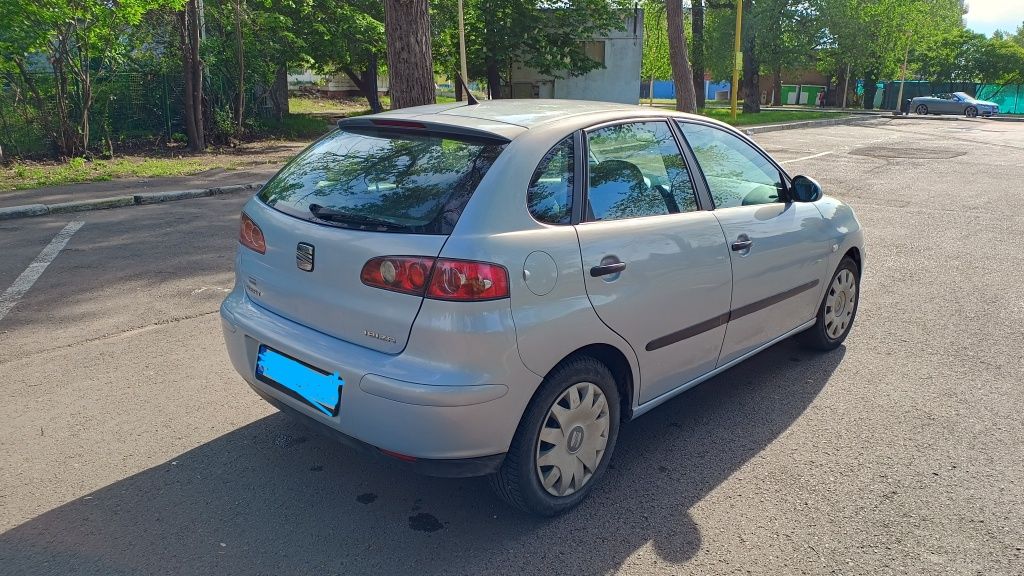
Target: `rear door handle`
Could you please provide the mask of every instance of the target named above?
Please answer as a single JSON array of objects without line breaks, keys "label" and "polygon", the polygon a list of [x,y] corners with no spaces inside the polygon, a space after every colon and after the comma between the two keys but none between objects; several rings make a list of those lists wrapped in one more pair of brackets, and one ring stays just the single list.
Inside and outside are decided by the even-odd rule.
[{"label": "rear door handle", "polygon": [[626,262],[618,262],[603,264],[590,268],[590,275],[593,277],[598,277],[618,273],[622,271],[626,268]]},{"label": "rear door handle", "polygon": [[731,249],[734,251],[741,251],[749,249],[753,245],[753,241],[748,238],[742,238],[735,241],[731,244]]}]

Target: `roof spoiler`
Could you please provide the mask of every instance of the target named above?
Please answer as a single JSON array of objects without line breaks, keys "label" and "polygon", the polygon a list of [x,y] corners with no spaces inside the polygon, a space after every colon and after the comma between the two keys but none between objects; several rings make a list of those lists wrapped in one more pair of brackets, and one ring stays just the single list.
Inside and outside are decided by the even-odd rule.
[{"label": "roof spoiler", "polygon": [[342,118],[338,122],[339,129],[357,129],[392,130],[410,133],[427,133],[451,135],[497,143],[507,143],[511,141],[509,138],[489,131],[462,125],[427,121],[415,117],[411,118],[392,118],[387,116],[373,115]]}]

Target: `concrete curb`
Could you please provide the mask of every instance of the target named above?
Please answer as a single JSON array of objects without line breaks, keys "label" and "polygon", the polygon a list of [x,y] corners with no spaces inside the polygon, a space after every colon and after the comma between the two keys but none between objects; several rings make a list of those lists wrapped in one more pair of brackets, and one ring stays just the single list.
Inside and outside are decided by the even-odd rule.
[{"label": "concrete curb", "polygon": [[750,135],[787,130],[822,127],[878,120],[881,118],[877,115],[859,115],[848,117],[801,121],[789,123],[746,127],[741,129],[745,134]]},{"label": "concrete curb", "polygon": [[49,214],[55,214],[95,210],[128,206],[132,205],[134,202],[133,196],[118,196],[105,198],[80,201],[74,201],[47,205]]},{"label": "concrete curb", "polygon": [[256,190],[263,186],[263,182],[200,189],[164,192],[154,192],[51,204],[32,204],[0,208],[0,221],[21,218],[84,211],[98,210],[121,207],[152,204],[205,197]]}]

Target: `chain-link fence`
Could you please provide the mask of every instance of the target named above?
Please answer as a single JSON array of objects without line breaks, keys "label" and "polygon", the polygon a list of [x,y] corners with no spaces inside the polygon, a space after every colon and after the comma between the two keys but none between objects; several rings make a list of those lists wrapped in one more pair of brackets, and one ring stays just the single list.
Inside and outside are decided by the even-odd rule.
[{"label": "chain-link fence", "polygon": [[[89,116],[90,133],[88,147],[93,150],[104,150],[107,146],[122,149],[184,140],[184,85],[180,74],[161,71],[136,71],[99,74],[92,81],[94,97]],[[0,156],[29,157],[53,156],[58,152],[61,126],[59,120],[57,90],[54,74],[50,72],[34,72],[26,75],[12,74],[0,76]],[[233,88],[227,79],[208,77],[204,83],[206,93],[204,97],[209,113],[208,124],[211,130],[216,130],[213,116],[227,114]],[[251,85],[247,91],[246,118],[267,117],[274,112],[266,87]],[[81,123],[80,89],[72,83],[68,85],[67,115],[76,130]]]}]

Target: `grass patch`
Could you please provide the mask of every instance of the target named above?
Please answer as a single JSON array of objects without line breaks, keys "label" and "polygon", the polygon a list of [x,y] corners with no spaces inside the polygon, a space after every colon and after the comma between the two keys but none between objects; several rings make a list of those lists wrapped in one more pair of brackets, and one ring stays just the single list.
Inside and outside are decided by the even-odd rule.
[{"label": "grass patch", "polygon": [[15,163],[8,167],[0,167],[0,191],[28,189],[82,182],[101,181],[130,177],[143,178],[190,175],[216,167],[231,168],[236,166],[225,166],[223,161],[215,161],[202,158],[178,158],[122,159],[86,161],[82,158],[73,158],[69,162],[61,164],[39,163]]},{"label": "grass patch", "polygon": [[[300,114],[345,117],[363,115],[371,113],[367,99],[360,97],[333,98],[313,96],[290,96],[289,101],[289,111],[293,114]],[[453,96],[438,94],[436,98],[436,103],[451,103],[456,101]],[[390,109],[391,103],[389,95],[381,95],[380,99],[382,107],[386,110]]]},{"label": "grass patch", "polygon": [[308,140],[318,138],[330,130],[332,126],[325,117],[306,114],[297,114],[293,113],[285,116],[280,120],[265,120],[259,128],[260,135],[295,140]]}]

